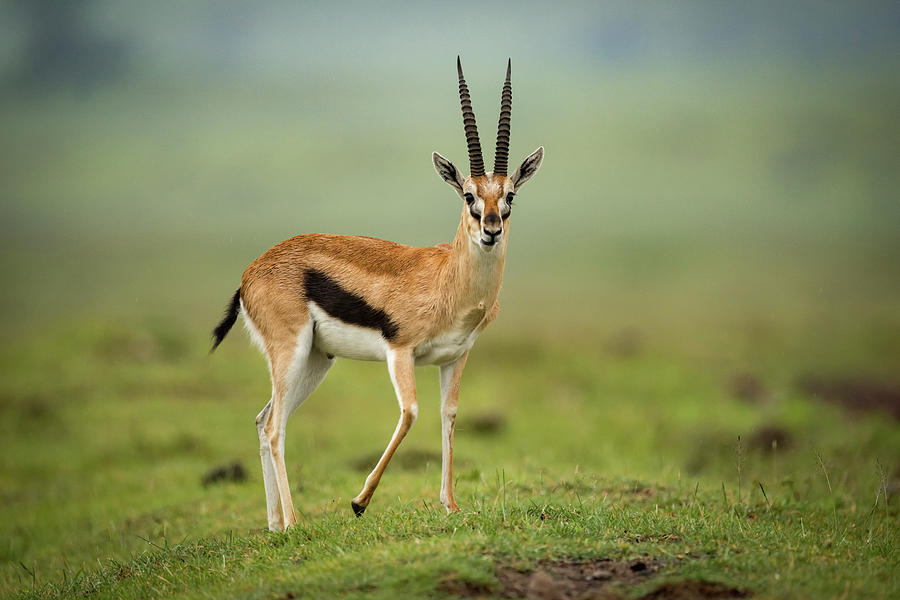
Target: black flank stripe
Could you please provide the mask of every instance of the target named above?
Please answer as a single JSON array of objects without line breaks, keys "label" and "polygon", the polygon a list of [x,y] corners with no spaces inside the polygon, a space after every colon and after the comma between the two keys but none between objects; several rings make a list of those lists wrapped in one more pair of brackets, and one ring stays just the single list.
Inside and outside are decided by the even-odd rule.
[{"label": "black flank stripe", "polygon": [[385,339],[392,341],[398,333],[398,327],[383,310],[373,308],[363,298],[344,289],[334,280],[321,271],[311,269],[304,272],[304,286],[307,299],[315,303],[331,316],[347,323],[373,329],[379,330]]}]

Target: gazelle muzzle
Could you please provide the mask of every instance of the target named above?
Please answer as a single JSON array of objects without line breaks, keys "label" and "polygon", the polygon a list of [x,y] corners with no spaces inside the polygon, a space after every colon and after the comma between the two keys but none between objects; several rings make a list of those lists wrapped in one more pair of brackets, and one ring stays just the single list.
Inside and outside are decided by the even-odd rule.
[{"label": "gazelle muzzle", "polygon": [[502,221],[497,213],[488,213],[483,217],[481,225],[481,241],[484,245],[491,246],[495,244],[503,232]]}]

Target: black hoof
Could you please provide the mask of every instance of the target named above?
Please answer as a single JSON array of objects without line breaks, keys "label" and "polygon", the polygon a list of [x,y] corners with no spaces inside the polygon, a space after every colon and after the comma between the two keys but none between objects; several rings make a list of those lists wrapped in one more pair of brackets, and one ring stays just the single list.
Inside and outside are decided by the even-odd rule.
[{"label": "black hoof", "polygon": [[357,518],[362,516],[366,509],[366,507],[360,505],[353,501],[351,501],[351,506],[355,515]]}]

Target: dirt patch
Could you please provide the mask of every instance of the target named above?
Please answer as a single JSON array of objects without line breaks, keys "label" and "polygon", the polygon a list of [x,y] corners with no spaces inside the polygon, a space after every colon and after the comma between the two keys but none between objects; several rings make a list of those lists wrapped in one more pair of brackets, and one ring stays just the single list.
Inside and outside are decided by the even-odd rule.
[{"label": "dirt patch", "polygon": [[771,424],[758,427],[747,440],[748,446],[751,449],[766,451],[790,448],[793,444],[793,437],[791,433],[784,428],[776,424]]},{"label": "dirt patch", "polygon": [[642,582],[660,570],[663,563],[656,558],[643,557],[626,561],[617,561],[609,559],[598,559],[587,561],[541,561],[533,571],[522,571],[509,565],[499,565],[496,570],[498,585],[494,587],[481,583],[462,580],[455,574],[448,575],[438,588],[443,592],[466,598],[489,596],[505,598],[526,598],[534,600],[583,600],[621,597],[609,586],[615,585],[634,585]]},{"label": "dirt patch", "polygon": [[444,593],[463,598],[475,598],[492,595],[494,589],[489,584],[467,580],[459,577],[457,573],[450,573],[443,578],[438,587]]},{"label": "dirt patch", "polygon": [[500,413],[482,413],[458,420],[456,427],[458,431],[471,432],[480,435],[488,436],[500,433],[506,426],[506,417]]},{"label": "dirt patch", "polygon": [[201,482],[204,487],[217,483],[230,482],[244,482],[247,478],[247,474],[245,469],[240,462],[233,462],[233,463],[216,467],[208,471],[202,478]]},{"label": "dirt patch", "polygon": [[639,600],[685,600],[708,599],[746,598],[752,596],[749,591],[731,587],[721,583],[698,580],[687,580],[676,582],[671,582],[663,584],[651,592],[640,597]]},{"label": "dirt patch", "polygon": [[862,378],[844,378],[811,375],[800,378],[799,387],[803,392],[820,399],[838,404],[854,412],[860,413],[878,411],[888,413],[896,419],[900,419],[900,384],[890,384],[880,381]]},{"label": "dirt patch", "polygon": [[[401,447],[392,458],[390,465],[391,469],[412,470],[421,469],[429,462],[441,465],[441,453],[436,451],[413,448],[406,449]],[[373,469],[382,455],[382,452],[378,452],[368,453],[361,456],[351,463],[353,467],[358,471],[368,473]],[[454,461],[457,466],[459,461]]]},{"label": "dirt patch", "polygon": [[23,418],[37,421],[46,419],[54,416],[53,401],[51,397],[42,393],[32,392],[20,394],[16,394],[11,392],[0,393],[0,410],[16,413]]},{"label": "dirt patch", "polygon": [[765,385],[761,379],[753,373],[745,372],[739,372],[732,375],[727,382],[727,389],[732,396],[738,399],[751,404],[757,404],[765,400],[768,396],[768,391]]}]

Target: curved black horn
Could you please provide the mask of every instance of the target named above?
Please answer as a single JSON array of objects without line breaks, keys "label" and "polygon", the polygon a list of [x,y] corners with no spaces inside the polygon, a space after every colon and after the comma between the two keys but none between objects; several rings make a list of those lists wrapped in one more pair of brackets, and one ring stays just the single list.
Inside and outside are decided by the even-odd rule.
[{"label": "curved black horn", "polygon": [[510,134],[512,95],[510,75],[511,71],[511,59],[508,63],[505,82],[502,89],[501,100],[501,107],[496,144],[495,159],[493,173],[501,175],[507,176]]},{"label": "curved black horn", "polygon": [[468,89],[464,78],[459,55],[457,58],[457,64],[459,80],[459,91],[463,118],[470,163],[470,172],[471,176],[480,176],[485,174],[482,153],[475,118]]}]

